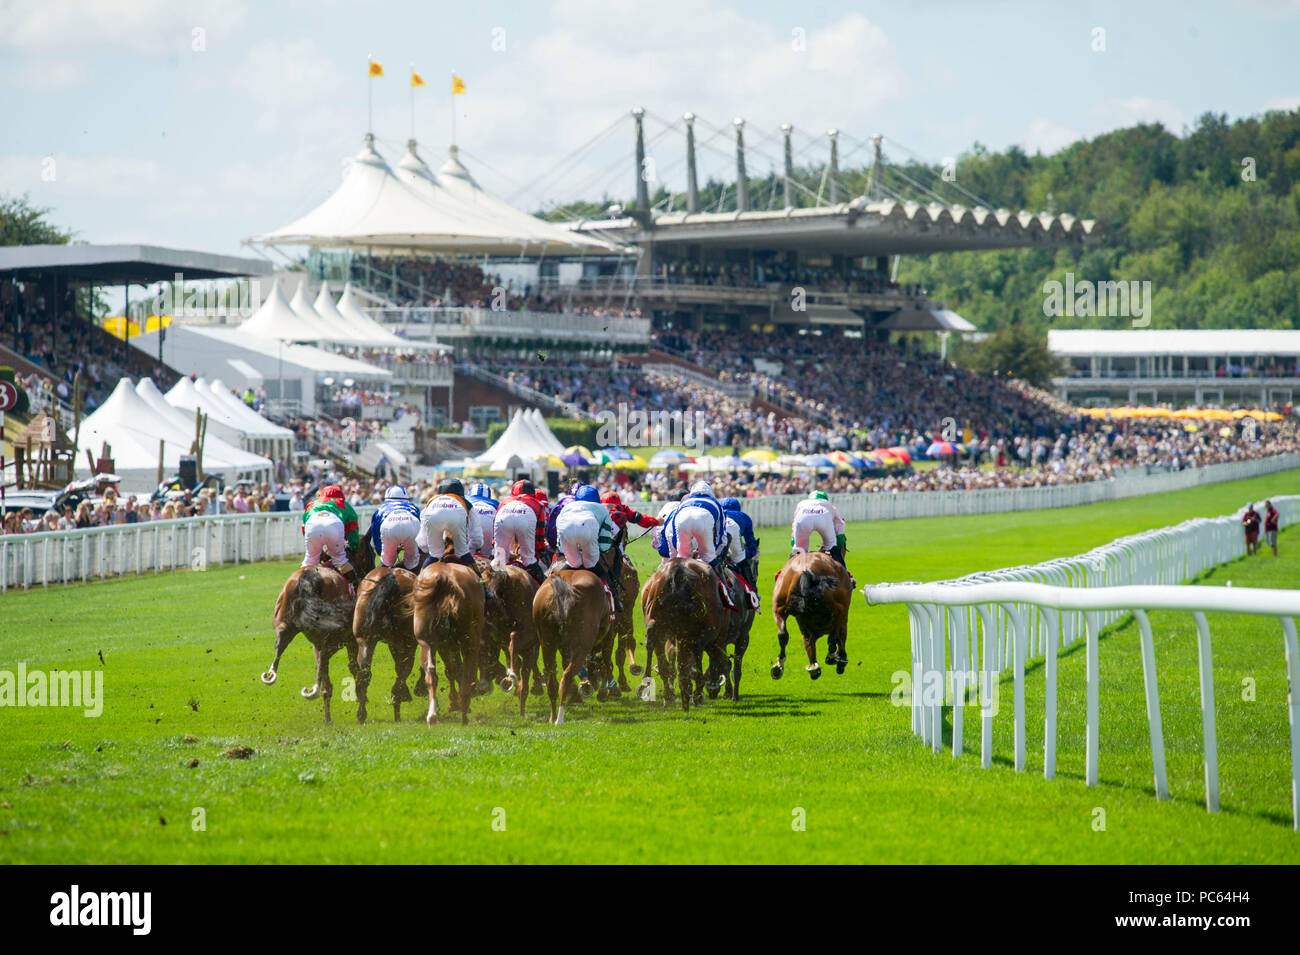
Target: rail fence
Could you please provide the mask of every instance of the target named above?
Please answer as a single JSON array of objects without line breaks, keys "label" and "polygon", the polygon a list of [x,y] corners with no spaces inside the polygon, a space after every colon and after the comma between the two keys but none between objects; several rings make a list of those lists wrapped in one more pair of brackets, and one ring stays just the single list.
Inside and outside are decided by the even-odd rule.
[{"label": "rail fence", "polygon": [[[195,560],[194,549],[199,547],[207,565],[283,558],[297,555],[301,549],[300,516],[286,511],[147,522],[81,530],[0,536],[0,594],[12,587],[24,588],[188,567]],[[1054,487],[959,491],[874,493],[835,496],[835,504],[847,522],[983,514],[1070,506],[1181,489],[1300,468],[1300,453],[1176,472],[1123,477],[1110,481]],[[787,527],[799,495],[782,495],[746,499],[743,506],[758,527]],[[632,506],[643,512],[656,514],[662,502],[635,502]]]},{"label": "rail fence", "polygon": [[[1245,553],[1240,518],[1245,508],[1214,520],[1200,518],[1116,540],[1085,554],[1034,565],[975,573],[959,579],[930,583],[885,583],[862,588],[868,605],[901,603],[907,606],[911,632],[912,730],[937,753],[942,750],[942,720],[945,704],[952,708],[952,755],[962,755],[965,707],[978,706],[981,723],[981,761],[985,769],[992,764],[992,728],[1001,674],[1013,672],[1014,765],[1017,772],[1026,770],[1025,664],[1032,657],[1044,658],[1044,778],[1055,778],[1058,651],[1084,638],[1086,659],[1086,783],[1097,785],[1099,760],[1099,634],[1131,613],[1138,623],[1156,798],[1169,798],[1152,634],[1147,610],[1173,609],[1191,612],[1197,629],[1207,811],[1220,809],[1211,641],[1206,612],[1234,612],[1278,617],[1282,633],[1289,691],[1293,826],[1300,832],[1300,661],[1294,617],[1300,614],[1300,591],[1179,586],[1185,580]],[[1300,518],[1300,494],[1271,498],[1285,524]]]}]

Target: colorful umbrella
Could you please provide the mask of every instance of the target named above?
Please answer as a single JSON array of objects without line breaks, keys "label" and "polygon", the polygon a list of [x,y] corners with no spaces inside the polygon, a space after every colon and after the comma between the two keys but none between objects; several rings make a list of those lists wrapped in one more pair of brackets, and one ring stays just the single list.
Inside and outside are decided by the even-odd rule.
[{"label": "colorful umbrella", "polygon": [[689,462],[693,459],[680,450],[672,449],[664,449],[654,454],[649,460],[648,464],[650,468],[668,468],[674,465]]},{"label": "colorful umbrella", "polygon": [[599,461],[603,464],[610,464],[631,459],[633,455],[625,449],[619,447],[603,448],[599,454]]},{"label": "colorful umbrella", "polygon": [[571,446],[564,449],[564,455],[576,454],[590,463],[596,463],[597,459],[597,455],[585,446]]},{"label": "colorful umbrella", "polygon": [[956,446],[950,442],[944,441],[936,441],[927,448],[926,453],[929,457],[948,456],[956,456],[959,452]]},{"label": "colorful umbrella", "polygon": [[753,449],[740,456],[751,463],[758,464],[772,463],[778,460],[777,455],[772,451],[763,449]]},{"label": "colorful umbrella", "polygon": [[912,460],[912,454],[907,448],[900,446],[896,446],[885,449],[888,453],[910,464]]},{"label": "colorful umbrella", "polygon": [[590,466],[594,463],[575,450],[569,450],[560,456],[560,460],[569,467],[585,467]]}]

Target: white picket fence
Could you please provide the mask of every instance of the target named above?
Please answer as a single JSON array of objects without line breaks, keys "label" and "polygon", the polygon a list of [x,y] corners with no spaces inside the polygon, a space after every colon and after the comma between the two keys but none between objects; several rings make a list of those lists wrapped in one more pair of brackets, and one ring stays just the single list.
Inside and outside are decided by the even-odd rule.
[{"label": "white picket fence", "polygon": [[[188,567],[205,555],[208,565],[284,558],[301,553],[300,516],[282,512],[219,516],[46,533],[0,536],[0,594],[12,587],[24,588]],[[1074,506],[1252,477],[1300,467],[1300,453],[1175,472],[1121,477],[1111,481],[1054,487],[932,492],[869,493],[836,495],[833,502],[847,522],[984,514]],[[788,527],[799,495],[746,498],[742,505],[757,527]],[[657,513],[662,502],[636,502],[632,505],[642,512]],[[367,522],[371,508],[357,508]]]},{"label": "white picket fence", "polygon": [[[202,517],[109,526],[73,531],[38,533],[0,537],[0,594],[12,587],[23,588],[181,569],[194,569],[299,556],[303,553],[301,512],[272,512]],[[374,507],[356,508],[364,531]]]},{"label": "white picket fence", "polygon": [[[1222,611],[1279,617],[1289,684],[1293,823],[1300,832],[1300,666],[1294,617],[1300,614],[1300,591],[1179,586],[1185,579],[1245,553],[1240,518],[1244,509],[1217,519],[1200,519],[1119,539],[1080,556],[987,572],[935,583],[885,583],[862,588],[868,604],[906,603],[911,631],[912,730],[937,753],[942,750],[942,718],[945,704],[952,706],[952,755],[962,754],[964,709],[977,704],[981,718],[981,760],[985,769],[992,764],[992,730],[1001,673],[1013,670],[1015,769],[1024,772],[1026,755],[1025,666],[1030,657],[1044,657],[1044,777],[1051,780],[1056,773],[1057,653],[1082,637],[1086,642],[1086,783],[1092,787],[1099,779],[1099,633],[1131,613],[1138,622],[1156,798],[1169,798],[1149,609],[1177,609],[1191,612],[1197,629],[1207,810],[1219,811],[1217,751],[1210,632],[1204,613]],[[1300,494],[1271,498],[1285,525],[1300,516]]]}]

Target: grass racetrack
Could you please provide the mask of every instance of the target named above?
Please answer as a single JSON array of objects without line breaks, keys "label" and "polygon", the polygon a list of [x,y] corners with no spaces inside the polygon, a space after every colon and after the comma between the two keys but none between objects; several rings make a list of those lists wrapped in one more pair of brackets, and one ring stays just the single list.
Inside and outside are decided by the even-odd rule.
[{"label": "grass racetrack", "polygon": [[[545,697],[531,697],[522,722],[505,693],[474,699],[469,727],[450,720],[428,729],[417,701],[395,726],[383,701],[393,665],[385,647],[377,652],[371,723],[355,724],[355,703],[343,700],[344,654],[333,658],[335,725],[322,726],[320,702],[300,699],[299,687],[311,682],[310,644],[295,639],[271,688],[257,678],[272,657],[271,611],[291,563],[245,565],[56,588],[0,598],[0,669],[96,669],[102,652],[106,701],[98,719],[71,708],[0,708],[0,863],[345,862],[969,862],[1300,863],[1300,835],[1291,831],[1286,684],[1281,630],[1274,619],[1211,614],[1223,810],[1212,816],[1204,808],[1195,635],[1190,614],[1152,613],[1172,801],[1154,800],[1136,628],[1130,623],[1107,633],[1101,643],[1100,785],[1084,786],[1084,656],[1081,642],[1061,656],[1058,779],[1042,779],[1042,673],[1033,660],[1027,678],[1028,770],[1013,772],[1010,705],[995,720],[996,763],[980,769],[978,723],[969,719],[964,758],[933,754],[909,731],[909,709],[892,705],[893,673],[909,669],[907,614],[900,606],[868,608],[859,594],[850,618],[847,673],[809,681],[795,633],[786,677],[775,683],[766,672],[776,653],[770,584],[787,551],[787,530],[763,528],[762,595],[737,705],[720,700],[686,714],[628,696],[569,708],[567,726],[547,726]],[[1300,491],[1300,472],[1162,495],[1051,511],[849,525],[849,561],[858,583],[933,579],[1082,552],[1124,534],[1232,510],[1249,500]],[[1290,588],[1300,581],[1300,533],[1284,529],[1277,560],[1267,550],[1211,572],[1203,584]],[[644,578],[658,558],[643,540],[630,547]],[[1105,809],[1105,831],[1094,831],[1095,808]],[[253,749],[246,759],[222,755],[236,746]],[[1254,701],[1242,699],[1247,677],[1254,679]]]}]

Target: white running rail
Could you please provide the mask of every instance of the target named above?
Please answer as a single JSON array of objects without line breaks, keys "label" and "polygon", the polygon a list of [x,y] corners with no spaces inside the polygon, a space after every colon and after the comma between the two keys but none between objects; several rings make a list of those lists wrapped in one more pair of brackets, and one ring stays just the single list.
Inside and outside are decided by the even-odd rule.
[{"label": "white running rail", "polygon": [[[1300,832],[1300,664],[1295,617],[1300,615],[1300,591],[1179,586],[1181,582],[1245,552],[1240,520],[1243,510],[1217,519],[1200,519],[1119,539],[1080,556],[931,583],[879,584],[862,588],[868,605],[906,603],[911,629],[912,730],[938,753],[942,748],[942,713],[945,702],[952,704],[952,754],[961,755],[964,707],[976,703],[980,706],[982,766],[992,764],[992,730],[1000,673],[1013,669],[1015,770],[1026,770],[1025,663],[1032,656],[1044,656],[1044,778],[1056,775],[1057,651],[1082,637],[1086,642],[1086,783],[1097,785],[1099,757],[1099,635],[1105,627],[1132,614],[1138,622],[1156,797],[1169,798],[1149,609],[1190,611],[1197,628],[1207,811],[1218,812],[1219,796],[1211,643],[1205,612],[1234,612],[1278,617],[1282,631],[1289,691],[1293,826]],[[1300,516],[1300,495],[1272,498],[1285,524]]]}]

